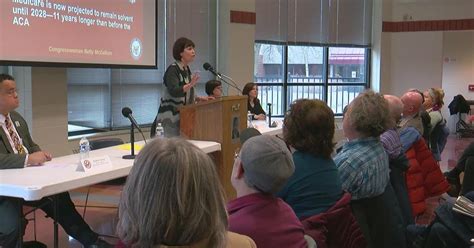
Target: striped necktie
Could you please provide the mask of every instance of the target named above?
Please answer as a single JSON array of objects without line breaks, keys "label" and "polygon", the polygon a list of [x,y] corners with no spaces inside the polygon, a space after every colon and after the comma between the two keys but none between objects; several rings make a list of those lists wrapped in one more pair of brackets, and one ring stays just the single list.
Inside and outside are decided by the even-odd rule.
[{"label": "striped necktie", "polygon": [[22,145],[18,136],[14,129],[13,125],[8,115],[5,119],[5,124],[8,131],[9,135],[13,142],[16,150],[17,150],[18,154],[24,154],[25,152],[23,145]]}]

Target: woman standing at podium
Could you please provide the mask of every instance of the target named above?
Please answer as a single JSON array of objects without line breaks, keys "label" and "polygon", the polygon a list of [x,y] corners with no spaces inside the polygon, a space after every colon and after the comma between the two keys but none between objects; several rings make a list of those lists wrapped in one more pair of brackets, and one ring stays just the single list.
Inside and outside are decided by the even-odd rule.
[{"label": "woman standing at podium", "polygon": [[193,41],[187,38],[181,37],[174,42],[173,49],[173,57],[176,61],[171,64],[167,69],[164,75],[163,80],[165,87],[162,93],[161,101],[157,116],[151,128],[151,137],[155,137],[155,130],[157,123],[161,123],[163,127],[165,137],[172,137],[180,135],[180,123],[179,108],[184,105],[191,104],[198,101],[204,101],[214,99],[211,97],[204,97],[196,96],[194,87],[198,82],[199,78],[199,74],[192,74],[189,65],[194,61],[195,55],[195,45]]}]

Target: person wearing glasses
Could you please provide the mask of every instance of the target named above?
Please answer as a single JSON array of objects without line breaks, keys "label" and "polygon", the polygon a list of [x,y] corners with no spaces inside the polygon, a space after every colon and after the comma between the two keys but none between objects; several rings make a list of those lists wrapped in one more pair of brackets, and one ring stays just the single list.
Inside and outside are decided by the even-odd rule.
[{"label": "person wearing glasses", "polygon": [[[0,247],[30,247],[41,248],[47,246],[37,241],[22,242],[19,238],[19,233],[24,233],[26,226],[26,219],[20,217],[20,212],[18,208],[18,204],[38,207],[46,213],[48,217],[56,217],[57,222],[62,226],[66,233],[78,241],[86,247],[114,247],[101,239],[97,233],[93,232],[89,226],[77,211],[72,201],[68,192],[57,194],[52,198],[48,196],[37,201],[24,201],[7,197],[0,196]],[[52,155],[42,150],[33,140],[30,134],[26,121],[18,112],[14,111],[19,105],[19,100],[15,80],[11,75],[5,74],[0,74],[0,140],[0,170],[7,169],[21,169],[33,166],[41,166],[46,162],[52,160]],[[59,207],[56,216],[54,213],[53,202],[54,200]],[[23,173],[31,173],[34,171],[28,170]]]}]

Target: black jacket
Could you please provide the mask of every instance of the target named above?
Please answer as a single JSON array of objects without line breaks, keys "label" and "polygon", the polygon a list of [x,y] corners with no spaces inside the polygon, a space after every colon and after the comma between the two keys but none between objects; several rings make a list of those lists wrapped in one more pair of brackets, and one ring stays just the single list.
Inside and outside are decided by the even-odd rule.
[{"label": "black jacket", "polygon": [[453,115],[459,113],[469,113],[470,111],[470,106],[467,102],[465,98],[461,95],[459,94],[453,98],[453,100],[448,106],[448,107],[450,111],[450,115]]}]

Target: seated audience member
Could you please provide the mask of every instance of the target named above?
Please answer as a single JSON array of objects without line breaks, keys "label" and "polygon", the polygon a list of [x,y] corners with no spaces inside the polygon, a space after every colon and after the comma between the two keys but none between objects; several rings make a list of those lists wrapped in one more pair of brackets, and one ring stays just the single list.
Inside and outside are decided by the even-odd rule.
[{"label": "seated audience member", "polygon": [[224,193],[218,178],[214,163],[208,155],[187,141],[180,139],[159,139],[151,142],[141,150],[135,161],[123,190],[119,206],[119,218],[117,228],[119,237],[126,247],[148,248],[155,247],[240,247],[256,247],[254,242],[248,237],[227,231],[228,225]]},{"label": "seated audience member", "polygon": [[429,115],[427,111],[425,110],[424,105],[424,93],[417,89],[410,89],[409,91],[415,92],[419,94],[422,98],[422,105],[420,108],[420,116],[422,121],[423,129],[423,133],[422,135],[426,142],[428,142],[429,138],[429,135],[431,131],[431,120]]},{"label": "seated audience member", "polygon": [[398,201],[403,219],[404,226],[405,226],[414,222],[407,189],[405,174],[409,167],[409,164],[404,152],[402,152],[402,145],[397,128],[397,124],[400,120],[403,109],[403,104],[398,97],[391,95],[384,95],[384,97],[388,103],[391,120],[389,127],[380,137],[381,142],[384,147],[385,151],[389,157],[390,179],[391,184]]},{"label": "seated audience member", "polygon": [[[444,202],[436,208],[435,212],[436,218],[427,226],[409,226],[408,230],[409,244],[411,244],[410,248],[466,248],[473,247],[474,243],[474,218],[454,211],[453,208],[453,203],[448,202]],[[466,193],[465,197],[474,202],[474,191]]]},{"label": "seated audience member", "polygon": [[[449,171],[444,173],[445,176],[451,187],[448,193],[451,196],[456,197],[460,194],[463,195],[470,191],[474,191],[474,142],[471,142],[469,146],[466,148],[458,161],[456,165],[453,169]],[[460,174],[464,171],[464,177],[462,185],[460,179]]]},{"label": "seated audience member", "polygon": [[284,121],[283,135],[287,144],[294,148],[293,158],[295,165],[295,172],[290,178],[284,187],[277,195],[280,197],[292,207],[299,219],[303,219],[326,211],[336,203],[342,197],[342,188],[337,169],[331,157],[334,147],[333,139],[335,130],[334,115],[331,109],[323,102],[319,100],[315,100],[301,99],[296,101],[291,105],[290,110]]},{"label": "seated audience member", "polygon": [[397,159],[400,155],[402,151],[402,145],[400,140],[400,136],[397,130],[397,124],[400,120],[403,109],[403,104],[399,98],[395,96],[391,95],[384,95],[384,97],[387,101],[390,115],[390,120],[388,128],[385,132],[381,134],[380,139],[383,146],[390,160]]},{"label": "seated audience member", "polygon": [[238,233],[251,237],[259,248],[288,247],[307,247],[304,235],[304,230],[302,225],[291,208],[283,201],[273,195],[285,184],[294,171],[294,165],[291,154],[286,145],[282,140],[274,136],[260,135],[247,139],[235,159],[231,179],[232,184],[236,191],[238,197],[228,203],[229,221],[229,230]]},{"label": "seated audience member", "polygon": [[[98,234],[92,231],[82,217],[77,211],[67,191],[50,197],[46,197],[37,201],[28,202],[8,197],[0,196],[0,247],[10,248],[11,247],[47,247],[39,242],[26,242],[20,244],[19,234],[24,233],[26,226],[26,220],[20,217],[19,204],[38,207],[44,211],[48,217],[54,217],[53,200],[58,205],[58,209],[56,217],[57,222],[62,226],[66,233],[81,243],[85,247],[111,247],[113,246],[98,238]],[[5,169],[20,169],[32,166],[41,166],[43,163],[52,159],[51,154],[43,151],[32,139],[26,122],[20,114],[14,111],[19,105],[19,100],[15,80],[12,76],[5,74],[0,74],[0,123],[2,127],[0,130],[2,142],[0,148],[0,170]],[[35,173],[31,171],[25,171],[25,173]]]},{"label": "seated audience member", "polygon": [[353,200],[377,196],[383,193],[389,181],[389,164],[388,157],[379,139],[380,134],[384,132],[389,124],[390,118],[387,102],[382,95],[369,90],[360,94],[350,103],[343,120],[343,130],[348,141],[334,159],[342,184],[342,189],[351,193]]},{"label": "seated audience member", "polygon": [[222,97],[222,84],[220,81],[216,80],[210,80],[206,82],[205,87],[206,94],[215,98],[219,98]]},{"label": "seated audience member", "polygon": [[440,110],[444,104],[443,97],[444,99],[444,90],[437,88],[431,88],[424,92],[425,99],[424,106],[426,110],[429,114],[431,121],[431,130],[429,140],[429,145],[432,152],[436,159],[439,161],[441,160],[440,156],[446,144],[449,131],[446,126],[446,122],[442,115],[441,110]]},{"label": "seated audience member", "polygon": [[438,163],[435,159],[431,151],[418,131],[411,126],[400,131],[400,138],[403,145],[403,150],[409,162],[409,167],[406,176],[406,180],[413,216],[417,216],[423,213],[426,209],[426,205],[425,200],[430,197],[440,195],[446,192],[450,188],[447,182],[444,178]]},{"label": "seated audience member", "polygon": [[412,127],[416,128],[421,136],[424,133],[423,124],[420,114],[420,111],[422,106],[423,98],[419,93],[411,91],[407,91],[401,98],[403,105],[403,115],[401,120],[399,124],[400,129],[403,129],[407,127]]},{"label": "seated audience member", "polygon": [[265,120],[266,116],[266,112],[263,109],[258,98],[257,99],[258,93],[258,88],[256,83],[254,83],[250,82],[245,85],[242,91],[242,94],[248,96],[248,110],[252,115],[252,119],[257,120]]},{"label": "seated audience member", "polygon": [[397,199],[389,180],[389,163],[388,156],[379,140],[379,136],[389,128],[391,119],[387,102],[382,95],[371,91],[366,91],[358,95],[350,104],[343,120],[343,131],[348,140],[334,160],[338,168],[344,190],[352,194],[351,206],[355,217],[370,247],[405,247],[405,230],[402,217]]}]

